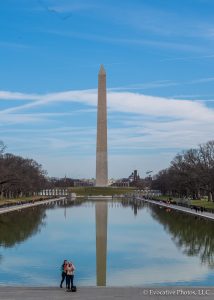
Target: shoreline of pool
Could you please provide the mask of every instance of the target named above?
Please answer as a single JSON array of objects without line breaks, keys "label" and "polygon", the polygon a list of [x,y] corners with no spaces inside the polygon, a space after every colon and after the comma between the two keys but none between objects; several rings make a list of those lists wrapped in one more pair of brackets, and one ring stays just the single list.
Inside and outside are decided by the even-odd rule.
[{"label": "shoreline of pool", "polygon": [[176,210],[180,212],[186,213],[192,215],[197,216],[214,221],[214,214],[207,212],[197,212],[192,210],[192,209],[185,207],[172,204],[168,204],[160,201],[156,201],[139,197],[138,197],[135,199],[142,201],[152,204],[157,205],[160,207],[164,207],[170,209]]},{"label": "shoreline of pool", "polygon": [[24,204],[19,204],[11,206],[5,207],[0,208],[0,215],[6,213],[23,209],[45,204],[57,201],[60,201],[65,199],[65,197],[60,197],[58,198],[49,199],[38,201],[32,202]]}]

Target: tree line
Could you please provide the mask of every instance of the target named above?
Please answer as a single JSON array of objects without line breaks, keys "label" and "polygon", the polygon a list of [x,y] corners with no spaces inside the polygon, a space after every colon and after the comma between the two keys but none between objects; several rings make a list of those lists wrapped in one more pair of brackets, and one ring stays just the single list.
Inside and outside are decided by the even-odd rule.
[{"label": "tree line", "polygon": [[214,139],[204,144],[199,145],[197,148],[184,151],[181,153],[176,155],[167,169],[161,170],[158,174],[154,176],[152,183],[152,188],[160,190],[164,195],[169,195],[177,197],[190,197],[193,199],[199,199],[204,196],[207,196],[209,201],[212,201],[214,198]]},{"label": "tree line", "polygon": [[74,186],[74,179],[68,178],[62,178],[48,177],[46,172],[43,168],[41,164],[32,159],[26,158],[9,153],[5,153],[6,147],[2,141],[0,141],[0,199],[6,198],[7,199],[22,197],[27,197],[35,195],[40,191],[44,189],[64,188]]},{"label": "tree line", "polygon": [[43,170],[42,166],[33,159],[25,158],[9,153],[5,153],[6,148],[3,142],[0,141],[0,198],[11,198],[32,196],[47,185],[46,171]]}]

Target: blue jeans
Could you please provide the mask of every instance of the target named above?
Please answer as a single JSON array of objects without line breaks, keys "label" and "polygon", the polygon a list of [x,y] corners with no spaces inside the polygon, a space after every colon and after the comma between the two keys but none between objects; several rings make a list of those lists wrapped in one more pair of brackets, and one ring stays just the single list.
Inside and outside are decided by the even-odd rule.
[{"label": "blue jeans", "polygon": [[73,281],[74,275],[66,275],[66,285],[68,289],[72,288],[73,286]]},{"label": "blue jeans", "polygon": [[66,277],[66,273],[64,272],[62,272],[62,278],[60,286],[62,286],[63,283]]}]

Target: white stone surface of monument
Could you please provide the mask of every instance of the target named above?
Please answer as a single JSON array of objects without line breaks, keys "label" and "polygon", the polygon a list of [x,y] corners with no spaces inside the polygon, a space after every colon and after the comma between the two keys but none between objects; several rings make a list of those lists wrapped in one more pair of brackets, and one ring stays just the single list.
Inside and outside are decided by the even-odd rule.
[{"label": "white stone surface of monument", "polygon": [[96,186],[98,186],[103,187],[108,185],[108,168],[107,145],[107,113],[106,80],[106,73],[104,68],[103,65],[101,65],[98,76],[98,98],[97,121],[97,135],[96,158]]}]

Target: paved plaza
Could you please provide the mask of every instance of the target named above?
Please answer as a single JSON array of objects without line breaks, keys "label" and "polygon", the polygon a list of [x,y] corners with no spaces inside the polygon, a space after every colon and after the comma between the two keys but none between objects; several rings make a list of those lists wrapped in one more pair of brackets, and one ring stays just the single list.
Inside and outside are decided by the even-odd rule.
[{"label": "paved plaza", "polygon": [[115,299],[134,300],[142,299],[147,300],[157,300],[162,299],[175,300],[179,299],[182,300],[209,299],[213,299],[214,295],[214,288],[205,287],[203,288],[184,288],[180,287],[148,288],[139,288],[129,287],[125,288],[115,287],[80,287],[76,293],[66,292],[64,289],[48,287],[44,288],[5,287],[0,287],[0,300],[21,300],[25,299],[34,300],[48,300],[46,299],[54,300],[58,299],[89,300],[111,300]]}]

